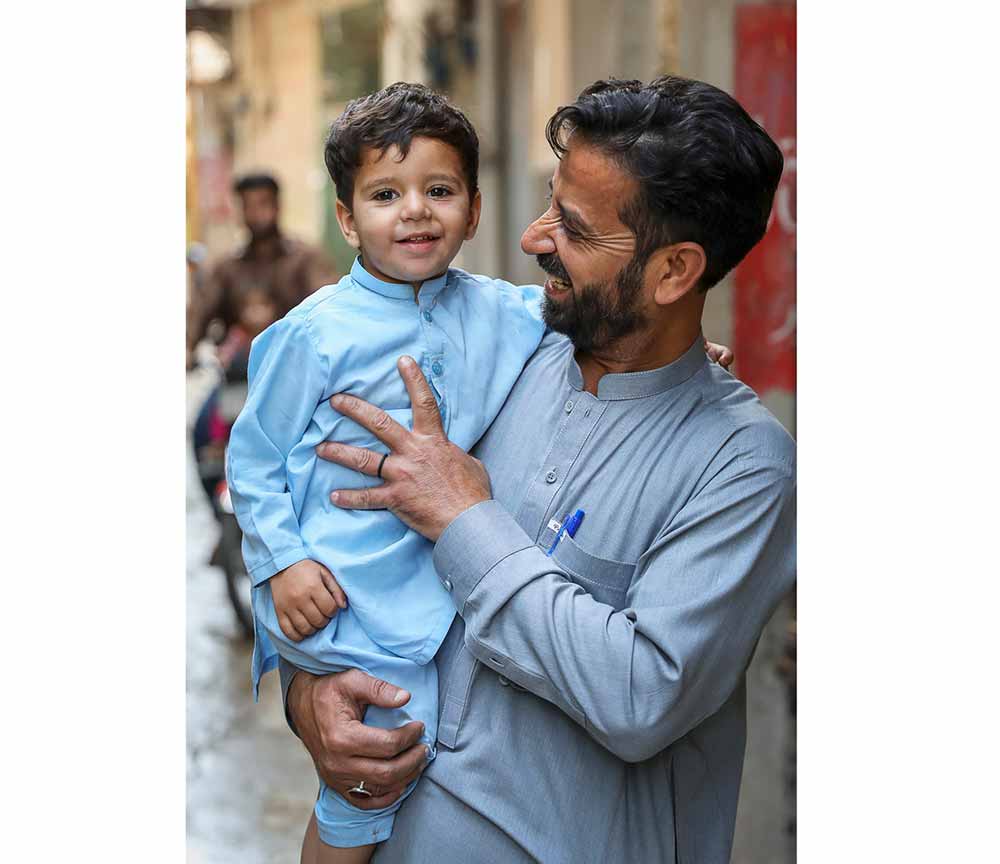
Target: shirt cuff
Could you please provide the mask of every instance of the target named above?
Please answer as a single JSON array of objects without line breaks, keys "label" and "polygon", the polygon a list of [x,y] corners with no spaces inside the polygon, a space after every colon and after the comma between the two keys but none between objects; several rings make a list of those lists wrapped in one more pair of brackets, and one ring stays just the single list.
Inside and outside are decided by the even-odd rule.
[{"label": "shirt cuff", "polygon": [[467,599],[482,579],[503,560],[520,551],[535,546],[532,540],[503,506],[491,499],[470,507],[450,523],[438,539],[433,552],[434,565],[445,588],[449,591],[460,614],[462,613]]},{"label": "shirt cuff", "polygon": [[304,546],[300,546],[275,556],[254,566],[248,571],[253,587],[257,587],[277,573],[298,562],[310,558]]}]

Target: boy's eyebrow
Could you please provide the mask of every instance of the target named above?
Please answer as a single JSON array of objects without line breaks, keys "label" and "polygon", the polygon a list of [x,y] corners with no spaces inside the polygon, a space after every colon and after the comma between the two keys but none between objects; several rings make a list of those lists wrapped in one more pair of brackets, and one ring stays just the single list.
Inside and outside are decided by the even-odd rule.
[{"label": "boy's eyebrow", "polygon": [[426,178],[427,182],[442,181],[455,183],[459,183],[463,182],[459,176],[449,173],[437,173],[430,175]]},{"label": "boy's eyebrow", "polygon": [[[560,217],[563,224],[573,232],[585,236],[589,236],[594,234],[593,230],[583,218],[574,210],[565,206],[560,202],[556,204],[560,213]],[[550,197],[554,190],[551,177],[548,182]]]},{"label": "boy's eyebrow", "polygon": [[364,184],[361,191],[367,191],[377,186],[392,185],[396,182],[395,178],[386,176],[373,179]]},{"label": "boy's eyebrow", "polygon": [[[361,187],[362,194],[378,186],[391,186],[398,183],[398,178],[387,176],[383,176],[370,180]],[[462,180],[456,175],[448,173],[437,173],[426,176],[425,182],[448,182],[456,184],[461,184]]]}]

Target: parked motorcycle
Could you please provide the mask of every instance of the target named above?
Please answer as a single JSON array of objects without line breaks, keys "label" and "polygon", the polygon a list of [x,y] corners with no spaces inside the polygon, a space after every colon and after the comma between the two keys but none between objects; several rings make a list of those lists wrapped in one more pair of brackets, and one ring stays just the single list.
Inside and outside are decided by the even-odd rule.
[{"label": "parked motorcycle", "polygon": [[241,631],[249,639],[253,634],[253,616],[250,601],[250,580],[244,564],[241,550],[242,534],[234,513],[225,472],[225,454],[231,428],[247,399],[247,363],[250,344],[230,344],[228,351],[220,350],[220,357],[223,361],[223,381],[207,400],[198,417],[193,434],[196,459],[200,480],[221,528],[220,537],[209,563],[220,568],[225,575],[226,593]]}]

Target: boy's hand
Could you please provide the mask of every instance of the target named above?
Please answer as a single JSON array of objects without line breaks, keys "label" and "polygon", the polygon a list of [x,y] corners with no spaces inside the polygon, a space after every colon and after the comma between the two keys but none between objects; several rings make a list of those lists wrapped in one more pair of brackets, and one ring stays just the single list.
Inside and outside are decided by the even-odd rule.
[{"label": "boy's hand", "polygon": [[278,621],[282,632],[291,640],[297,642],[323,628],[338,611],[347,607],[347,600],[345,594],[328,569],[318,562],[306,559],[300,561],[277,573],[270,580],[271,593]]},{"label": "boy's hand", "polygon": [[727,370],[734,361],[734,355],[731,349],[723,345],[710,342],[706,340],[704,341],[706,352],[710,360],[717,363]]}]

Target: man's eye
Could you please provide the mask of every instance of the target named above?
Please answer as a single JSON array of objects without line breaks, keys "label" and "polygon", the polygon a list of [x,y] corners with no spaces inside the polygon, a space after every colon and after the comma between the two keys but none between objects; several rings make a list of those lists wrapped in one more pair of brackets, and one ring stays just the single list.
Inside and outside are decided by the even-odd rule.
[{"label": "man's eye", "polygon": [[434,186],[429,191],[430,197],[441,198],[452,194],[449,188],[442,186]]},{"label": "man's eye", "polygon": [[385,189],[375,193],[372,200],[381,201],[392,201],[396,194],[393,190]]}]

